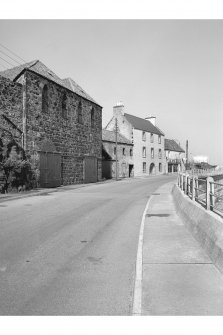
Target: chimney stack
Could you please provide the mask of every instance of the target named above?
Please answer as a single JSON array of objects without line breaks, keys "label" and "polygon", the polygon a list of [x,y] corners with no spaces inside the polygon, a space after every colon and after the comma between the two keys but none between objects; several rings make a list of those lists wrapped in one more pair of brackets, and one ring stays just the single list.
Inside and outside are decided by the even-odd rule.
[{"label": "chimney stack", "polygon": [[117,102],[115,106],[113,108],[113,116],[117,118],[123,115],[124,115],[124,104],[120,101],[118,102]]},{"label": "chimney stack", "polygon": [[145,119],[149,121],[155,126],[156,126],[156,117],[154,116],[149,116],[145,118]]}]

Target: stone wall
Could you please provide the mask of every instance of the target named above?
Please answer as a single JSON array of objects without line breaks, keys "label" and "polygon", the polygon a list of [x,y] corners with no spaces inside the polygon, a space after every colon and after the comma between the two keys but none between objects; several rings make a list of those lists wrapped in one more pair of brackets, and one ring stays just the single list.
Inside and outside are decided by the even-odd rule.
[{"label": "stone wall", "polygon": [[[83,182],[83,162],[85,154],[97,157],[100,162],[101,158],[102,108],[99,106],[77,95],[69,90],[34,73],[27,71],[25,75],[26,76],[27,94],[26,140],[27,144],[27,150],[31,156],[32,162],[38,174],[39,162],[38,150],[42,150],[42,143],[47,140],[55,146],[55,151],[60,152],[62,156],[62,181],[64,185]],[[44,85],[47,85],[48,91],[48,110],[44,113],[42,107],[42,94]],[[83,121],[81,125],[78,121],[78,106],[81,101],[82,107],[82,115]],[[66,95],[66,113],[67,117],[63,117],[62,108],[62,103],[64,95]],[[91,127],[91,111],[94,107],[94,125]],[[98,180],[101,180],[101,169],[99,163]]]},{"label": "stone wall", "polygon": [[9,142],[13,138],[22,146],[22,104],[23,106],[22,100],[23,92],[22,85],[18,83],[15,83],[1,76],[0,77],[0,137],[3,141],[3,143]]},{"label": "stone wall", "polygon": [[172,192],[174,203],[178,214],[181,218],[186,226],[193,236],[200,244],[204,249],[210,258],[219,270],[223,273],[223,219],[218,215],[212,212],[205,209],[199,204],[197,202],[193,201],[180,190],[177,185],[174,185]]}]

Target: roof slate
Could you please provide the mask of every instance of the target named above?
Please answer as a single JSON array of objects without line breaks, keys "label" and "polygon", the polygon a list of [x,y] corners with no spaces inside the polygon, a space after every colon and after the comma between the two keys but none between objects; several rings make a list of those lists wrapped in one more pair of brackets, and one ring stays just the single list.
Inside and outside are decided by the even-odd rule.
[{"label": "roof slate", "polygon": [[124,115],[128,122],[136,129],[152,133],[165,136],[164,135],[164,134],[159,128],[155,126],[149,121],[148,120],[137,117],[136,116],[125,113]]},{"label": "roof slate", "polygon": [[[113,142],[115,143],[116,141],[115,135],[115,131],[111,131],[104,129],[102,131],[102,141]],[[126,144],[131,145],[133,145],[132,142],[119,133],[117,133],[117,139],[118,143]]]},{"label": "roof slate", "polygon": [[73,79],[69,78],[65,78],[64,80],[63,78],[63,82],[66,86],[68,88],[75,93],[97,104],[98,104],[95,100],[84,91]]},{"label": "roof slate", "polygon": [[25,69],[30,70],[52,81],[65,88],[94,103],[100,106],[97,102],[90,97],[77,83],[70,78],[62,79],[57,76],[54,72],[44,65],[41,61],[37,60],[31,62],[22,64],[22,65],[13,68],[0,72],[0,75],[13,81],[13,80],[18,79],[17,78]]},{"label": "roof slate", "polygon": [[167,139],[165,139],[165,150],[172,151],[181,152],[185,152],[177,143],[175,140]]}]

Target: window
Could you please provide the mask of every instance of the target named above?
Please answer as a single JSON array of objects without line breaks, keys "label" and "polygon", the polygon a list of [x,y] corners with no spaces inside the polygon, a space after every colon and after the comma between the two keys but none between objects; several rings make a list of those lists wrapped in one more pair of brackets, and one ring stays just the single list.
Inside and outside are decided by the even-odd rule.
[{"label": "window", "polygon": [[154,148],[151,148],[151,158],[154,158]]},{"label": "window", "polygon": [[144,130],[142,133],[142,140],[145,141],[146,141],[146,132]]},{"label": "window", "polygon": [[162,157],[162,153],[161,149],[159,149],[158,156],[161,160]]},{"label": "window", "polygon": [[116,147],[114,147],[114,155],[116,155]]},{"label": "window", "polygon": [[153,143],[154,141],[154,134],[152,132],[150,135],[150,142]]},{"label": "window", "polygon": [[146,156],[146,147],[143,147],[142,150],[142,157],[145,158]]},{"label": "window", "polygon": [[95,117],[95,112],[93,107],[92,106],[91,113],[91,127],[93,128],[94,127]]},{"label": "window", "polygon": [[67,97],[65,93],[62,98],[62,118],[67,119]]},{"label": "window", "polygon": [[125,156],[125,148],[123,148],[123,156]]},{"label": "window", "polygon": [[146,162],[143,162],[143,173],[146,173]]},{"label": "window", "polygon": [[133,151],[134,150],[130,149],[130,157],[134,156],[133,155]]},{"label": "window", "polygon": [[161,135],[158,135],[158,143],[161,144]]},{"label": "window", "polygon": [[162,165],[163,164],[159,163],[159,172],[162,172]]},{"label": "window", "polygon": [[42,111],[43,113],[47,113],[48,111],[48,89],[47,85],[44,85],[42,92]]},{"label": "window", "polygon": [[83,123],[82,114],[82,106],[81,102],[79,102],[78,107],[77,113],[78,123],[82,124]]}]

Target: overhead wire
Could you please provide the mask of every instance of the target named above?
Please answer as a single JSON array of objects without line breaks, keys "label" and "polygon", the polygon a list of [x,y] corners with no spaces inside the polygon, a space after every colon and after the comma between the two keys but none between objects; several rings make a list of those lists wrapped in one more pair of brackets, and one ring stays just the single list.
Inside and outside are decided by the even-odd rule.
[{"label": "overhead wire", "polygon": [[8,48],[2,44],[0,42],[0,46],[1,46],[5,49],[7,50],[12,54],[18,58],[22,61],[26,63],[27,61],[22,58]]},{"label": "overhead wire", "polygon": [[1,67],[5,69],[7,69],[7,67],[1,63],[0,62]]},{"label": "overhead wire", "polygon": [[5,56],[9,58],[13,61],[20,65],[22,65],[22,63],[16,60],[3,51],[1,49],[0,51],[1,53],[5,55]]},{"label": "overhead wire", "polygon": [[1,59],[5,62],[14,67],[15,67],[15,65],[9,62],[0,56]]}]

